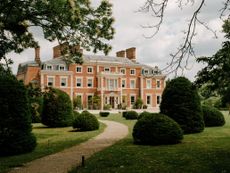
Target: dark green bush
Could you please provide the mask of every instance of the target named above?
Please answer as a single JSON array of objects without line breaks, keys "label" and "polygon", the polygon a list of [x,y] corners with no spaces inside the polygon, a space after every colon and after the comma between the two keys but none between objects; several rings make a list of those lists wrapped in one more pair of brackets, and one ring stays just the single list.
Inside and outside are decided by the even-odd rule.
[{"label": "dark green bush", "polygon": [[110,113],[111,112],[101,112],[98,114],[102,117],[108,117]]},{"label": "dark green bush", "polygon": [[48,91],[45,92],[44,97],[43,111],[42,113],[41,120],[43,124],[48,126],[49,127],[64,127],[71,126],[73,121],[73,115],[72,104],[69,95],[63,91],[62,91],[58,89],[49,88]]},{"label": "dark green bush", "polygon": [[31,122],[31,116],[29,106],[28,94],[26,89],[22,82],[17,81],[17,79],[9,72],[4,70],[0,68],[0,156],[7,155],[11,155],[24,153],[32,151],[36,146],[36,140],[35,136],[31,133],[32,129]]},{"label": "dark green bush", "polygon": [[217,109],[213,107],[209,106],[207,106],[203,105],[202,107],[204,119],[205,126],[208,127],[219,126],[223,126],[225,123],[224,115]]},{"label": "dark green bush", "polygon": [[141,113],[140,114],[137,119],[139,119],[145,116],[151,115],[152,114],[146,111],[144,111]]},{"label": "dark green bush", "polygon": [[172,144],[180,143],[183,138],[183,132],[179,125],[172,119],[165,115],[156,113],[151,113],[153,114],[146,115],[139,119],[134,126],[132,136],[133,134],[134,143],[139,144],[151,145]]},{"label": "dark green bush", "polygon": [[122,117],[124,117],[125,118],[127,114],[128,111],[123,111],[122,113]]},{"label": "dark green bush", "polygon": [[99,129],[99,123],[97,119],[94,115],[87,111],[83,111],[81,114],[77,115],[73,122],[73,128],[75,129],[79,129],[81,131],[90,131]]},{"label": "dark green bush", "polygon": [[204,123],[203,118],[201,106],[199,97],[196,89],[189,80],[183,77],[178,77],[178,78],[171,80],[167,85],[163,93],[160,108],[161,113],[166,115],[170,117],[176,121],[181,127],[185,134],[186,133],[197,133],[203,131],[204,127]]},{"label": "dark green bush", "polygon": [[138,117],[138,113],[135,111],[128,111],[125,116],[126,119],[129,120],[137,119]]}]

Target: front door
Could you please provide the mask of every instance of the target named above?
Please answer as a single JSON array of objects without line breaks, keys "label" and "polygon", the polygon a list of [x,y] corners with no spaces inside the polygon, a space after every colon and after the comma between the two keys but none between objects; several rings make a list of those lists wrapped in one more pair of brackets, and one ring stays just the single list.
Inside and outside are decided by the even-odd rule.
[{"label": "front door", "polygon": [[113,109],[116,107],[114,106],[115,104],[115,100],[114,96],[110,96],[110,98],[109,102]]}]

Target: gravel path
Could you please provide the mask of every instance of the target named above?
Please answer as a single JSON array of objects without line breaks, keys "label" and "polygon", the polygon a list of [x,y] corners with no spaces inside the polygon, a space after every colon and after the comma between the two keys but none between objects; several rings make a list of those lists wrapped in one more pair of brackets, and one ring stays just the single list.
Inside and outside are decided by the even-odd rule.
[{"label": "gravel path", "polygon": [[105,120],[101,121],[101,122],[106,124],[107,126],[104,131],[104,132],[93,138],[79,145],[72,147],[61,152],[44,157],[33,161],[26,164],[22,167],[13,169],[8,173],[66,173],[72,168],[77,166],[81,164],[81,159],[83,155],[84,155],[86,159],[88,158],[95,153],[104,149],[109,146],[113,145],[116,142],[125,137],[128,133],[128,127],[120,123],[112,121]]}]

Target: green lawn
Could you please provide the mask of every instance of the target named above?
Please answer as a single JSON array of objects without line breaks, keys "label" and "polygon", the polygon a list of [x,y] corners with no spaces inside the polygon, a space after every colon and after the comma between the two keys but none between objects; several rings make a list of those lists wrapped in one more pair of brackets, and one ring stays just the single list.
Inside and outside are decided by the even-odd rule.
[{"label": "green lawn", "polygon": [[103,151],[96,154],[88,160],[86,162],[86,167],[73,170],[72,173],[76,172],[85,173],[110,173],[108,172],[125,173],[129,172],[132,173],[201,173],[226,173],[230,172],[230,117],[225,113],[226,123],[225,127],[206,128],[204,132],[197,134],[185,135],[182,143],[176,145],[150,146],[134,145],[132,138],[132,128],[135,122],[130,120],[125,120],[119,115],[113,115],[106,118],[100,118],[103,119],[107,119],[121,122],[129,126],[130,132],[129,136],[115,145],[106,149]]},{"label": "green lawn", "polygon": [[33,132],[37,138],[37,140],[38,144],[36,148],[33,152],[16,156],[4,157],[0,157],[0,173],[6,172],[8,170],[13,167],[22,166],[24,162],[25,163],[32,160],[57,152],[75,145],[85,141],[97,135],[103,131],[105,127],[105,125],[101,123],[100,125],[100,129],[96,131],[84,132],[74,132],[72,131],[72,127],[62,128],[47,128],[41,124],[34,124],[33,127]]}]

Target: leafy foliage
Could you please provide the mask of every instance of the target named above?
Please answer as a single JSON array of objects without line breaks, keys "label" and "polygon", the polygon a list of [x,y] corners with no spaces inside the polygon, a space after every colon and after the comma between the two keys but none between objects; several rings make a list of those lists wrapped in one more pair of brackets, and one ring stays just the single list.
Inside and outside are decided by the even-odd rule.
[{"label": "leafy foliage", "polygon": [[136,109],[141,109],[143,104],[143,101],[139,96],[134,104],[133,108]]},{"label": "leafy foliage", "polygon": [[205,125],[207,127],[219,126],[223,126],[225,123],[224,115],[217,109],[213,107],[209,106],[202,106],[203,113]]},{"label": "leafy foliage", "polygon": [[134,126],[133,131],[133,135],[134,143],[139,144],[157,145],[166,144],[175,144],[180,142],[183,138],[183,132],[179,125],[172,119],[162,114],[155,113],[151,113],[153,114],[146,115],[139,119]]},{"label": "leafy foliage", "polygon": [[43,124],[48,126],[49,127],[61,127],[72,126],[73,116],[72,104],[68,94],[61,90],[52,88],[48,88],[46,92],[44,94],[44,101],[43,110],[41,118],[41,120]]},{"label": "leafy foliage", "polygon": [[113,38],[114,30],[112,26],[114,20],[111,16],[112,14],[111,5],[108,1],[104,0],[95,8],[90,4],[90,0],[81,1],[77,0],[48,0],[44,1],[38,0],[13,0],[15,1],[5,0],[0,3],[1,14],[0,19],[0,61],[2,58],[6,59],[5,55],[12,51],[19,53],[25,49],[31,47],[37,47],[38,43],[35,39],[30,28],[36,26],[42,28],[46,40],[53,41],[57,39],[60,44],[67,43],[67,49],[63,52],[71,54],[74,61],[81,63],[82,61],[80,52],[75,52],[71,49],[73,45],[78,45],[88,50],[92,48],[94,53],[99,50],[104,52],[107,54],[111,48],[105,41]]},{"label": "leafy foliage", "polygon": [[110,112],[101,112],[98,114],[102,117],[106,117],[109,116]]},{"label": "leafy foliage", "polygon": [[87,111],[83,111],[81,114],[77,115],[75,115],[75,118],[73,122],[73,128],[75,129],[79,129],[81,131],[90,131],[99,129],[99,123],[97,119],[94,115]]},{"label": "leafy foliage", "polygon": [[22,82],[17,81],[17,79],[8,71],[6,71],[0,67],[0,125],[0,155],[11,155],[24,153],[32,151],[36,145],[36,140],[35,136],[31,133],[32,129],[31,124],[31,117],[29,109],[29,102],[26,88],[25,87]]},{"label": "leafy foliage", "polygon": [[141,113],[140,114],[138,117],[138,119],[141,119],[142,117],[150,115],[152,113],[145,111],[144,111]]},{"label": "leafy foliage", "polygon": [[83,108],[82,103],[81,97],[80,96],[76,96],[75,98],[74,96],[73,103],[73,107],[78,109],[82,109]]},{"label": "leafy foliage", "polygon": [[197,92],[196,87],[194,87],[190,81],[184,77],[178,77],[178,78],[171,80],[166,87],[163,93],[160,108],[161,113],[166,115],[170,117],[176,121],[181,127],[185,134],[186,133],[195,133],[203,131],[204,127],[203,115],[202,114],[200,99]]},{"label": "leafy foliage", "polygon": [[137,119],[138,117],[138,113],[135,111],[128,111],[125,116],[126,119],[129,120]]}]

